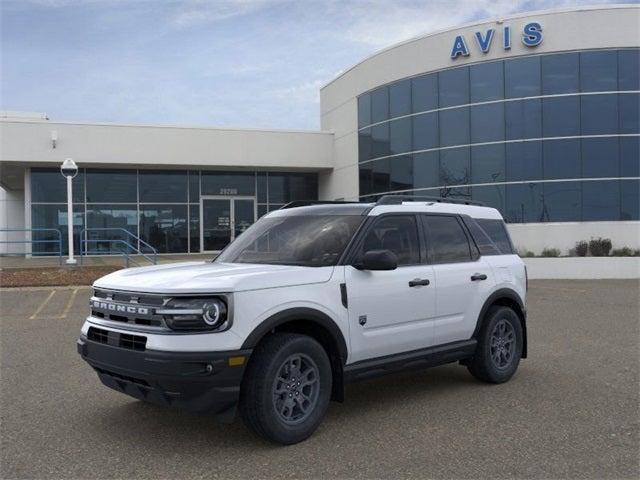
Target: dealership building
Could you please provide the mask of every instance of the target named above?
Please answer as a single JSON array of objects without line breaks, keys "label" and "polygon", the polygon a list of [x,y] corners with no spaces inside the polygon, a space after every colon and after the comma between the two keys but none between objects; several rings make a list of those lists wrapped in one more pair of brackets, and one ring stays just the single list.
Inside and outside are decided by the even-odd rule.
[{"label": "dealership building", "polygon": [[[293,200],[374,200],[384,194],[443,196],[480,201],[501,210],[517,247],[539,253],[545,246],[566,252],[578,241],[601,236],[611,238],[615,247],[640,248],[640,8],[634,4],[529,13],[424,35],[384,49],[343,72],[320,90],[320,131],[262,130],[70,122],[47,119],[46,115],[5,112],[0,122],[0,228],[24,229],[28,232],[2,234],[44,239],[51,233],[33,229],[67,229],[66,188],[58,167],[64,158],[72,157],[80,168],[73,182],[74,222],[77,242],[90,235],[115,235],[123,229],[154,247],[160,253],[198,253],[218,251],[260,216]],[[20,246],[28,253],[51,253],[51,243]],[[109,253],[109,244],[93,243],[91,253]]]}]

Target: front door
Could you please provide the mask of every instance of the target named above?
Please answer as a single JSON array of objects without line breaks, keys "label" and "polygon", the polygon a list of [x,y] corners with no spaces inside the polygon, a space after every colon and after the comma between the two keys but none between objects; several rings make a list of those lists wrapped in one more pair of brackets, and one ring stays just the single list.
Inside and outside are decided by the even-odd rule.
[{"label": "front door", "polygon": [[203,196],[201,200],[201,216],[200,220],[201,230],[201,243],[203,252],[213,252],[220,251],[255,222],[256,215],[255,206],[255,199],[251,197],[237,197]]}]

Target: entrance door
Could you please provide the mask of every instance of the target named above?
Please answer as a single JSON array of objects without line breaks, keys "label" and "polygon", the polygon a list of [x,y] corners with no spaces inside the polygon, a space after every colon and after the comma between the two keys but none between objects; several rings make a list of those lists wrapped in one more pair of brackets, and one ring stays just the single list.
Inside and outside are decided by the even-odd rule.
[{"label": "entrance door", "polygon": [[201,243],[203,252],[213,252],[220,251],[251,225],[255,222],[256,213],[255,208],[255,199],[251,197],[236,197],[202,196],[201,201],[201,216],[200,220],[201,230]]}]

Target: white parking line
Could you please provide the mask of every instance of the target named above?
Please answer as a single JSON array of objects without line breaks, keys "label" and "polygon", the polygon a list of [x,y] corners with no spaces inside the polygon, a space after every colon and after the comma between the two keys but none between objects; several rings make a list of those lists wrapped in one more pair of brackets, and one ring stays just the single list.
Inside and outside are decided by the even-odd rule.
[{"label": "white parking line", "polygon": [[46,299],[42,302],[38,308],[29,318],[31,320],[35,319],[38,315],[44,308],[54,295],[56,292],[56,290],[51,290],[50,294],[46,297]]},{"label": "white parking line", "polygon": [[75,288],[71,294],[66,306],[62,314],[56,318],[62,319],[66,318],[74,302],[76,296],[78,292],[78,288]]}]

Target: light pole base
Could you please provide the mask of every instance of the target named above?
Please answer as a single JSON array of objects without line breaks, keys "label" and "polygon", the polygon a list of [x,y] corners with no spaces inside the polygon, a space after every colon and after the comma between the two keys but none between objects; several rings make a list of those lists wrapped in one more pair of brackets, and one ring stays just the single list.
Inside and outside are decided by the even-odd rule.
[{"label": "light pole base", "polygon": [[64,262],[68,265],[75,265],[77,264],[77,260],[74,258],[72,259],[68,259]]}]

